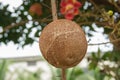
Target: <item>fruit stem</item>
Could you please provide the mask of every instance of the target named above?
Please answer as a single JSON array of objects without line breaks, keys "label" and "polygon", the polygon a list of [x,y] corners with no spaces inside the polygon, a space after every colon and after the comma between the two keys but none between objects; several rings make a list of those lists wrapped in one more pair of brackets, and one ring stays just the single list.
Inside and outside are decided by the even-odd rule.
[{"label": "fruit stem", "polygon": [[52,12],[53,20],[57,20],[57,15],[56,4],[56,0],[51,0]]},{"label": "fruit stem", "polygon": [[62,80],[66,80],[66,69],[64,68],[62,68]]}]

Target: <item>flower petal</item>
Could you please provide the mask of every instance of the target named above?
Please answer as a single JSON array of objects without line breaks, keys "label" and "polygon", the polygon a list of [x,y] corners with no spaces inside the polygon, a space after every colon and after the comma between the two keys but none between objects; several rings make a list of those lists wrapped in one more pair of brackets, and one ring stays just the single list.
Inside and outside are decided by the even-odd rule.
[{"label": "flower petal", "polygon": [[65,14],[66,12],[65,8],[61,8],[60,10],[61,14]]},{"label": "flower petal", "polygon": [[75,7],[74,11],[74,15],[78,15],[79,13],[79,9],[76,9]]},{"label": "flower petal", "polygon": [[74,16],[73,14],[66,14],[65,17],[66,19],[71,20],[75,17]]},{"label": "flower petal", "polygon": [[74,3],[74,7],[76,8],[80,8],[82,6],[81,2],[76,1],[78,2]]},{"label": "flower petal", "polygon": [[61,7],[64,7],[68,4],[64,1],[66,0],[62,0],[60,4]]},{"label": "flower petal", "polygon": [[65,8],[66,10],[66,11],[71,9],[75,7],[74,6],[73,4],[67,4]]}]

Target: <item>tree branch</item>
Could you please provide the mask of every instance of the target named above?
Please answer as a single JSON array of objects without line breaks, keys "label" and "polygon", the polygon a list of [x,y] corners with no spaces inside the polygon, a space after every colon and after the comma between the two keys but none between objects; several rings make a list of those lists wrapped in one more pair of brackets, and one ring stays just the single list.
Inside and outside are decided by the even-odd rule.
[{"label": "tree branch", "polygon": [[[2,33],[7,31],[8,30],[12,29],[12,28],[20,26],[26,24],[28,21],[29,23],[29,20],[26,20],[22,21],[18,23],[12,23],[4,28],[2,32],[0,32],[1,35]],[[43,19],[42,20],[40,19],[36,19],[32,20],[34,23],[35,21],[42,22],[49,22],[53,20],[51,19],[45,19],[47,18]]]},{"label": "tree branch", "polygon": [[[1,35],[2,33],[7,31],[8,30],[12,29],[12,28],[20,26],[26,24],[28,21],[29,23],[29,20],[25,20],[23,21],[22,21],[18,23],[10,23],[12,24],[7,26],[2,30],[4,31],[0,32]],[[105,22],[78,22],[79,25],[89,25],[93,23],[97,23],[95,24],[103,26],[106,28],[109,28],[104,26],[108,24]],[[41,19],[43,20],[39,19],[35,19],[31,21],[36,22],[34,21],[43,22],[49,22],[53,20],[51,19]],[[112,29],[111,27],[110,29]]]},{"label": "tree branch", "polygon": [[115,1],[116,0],[112,0],[110,1],[108,0],[109,3],[113,5],[114,5],[114,6],[118,11],[119,12],[120,12],[120,8]]},{"label": "tree branch", "polygon": [[98,6],[97,6],[93,0],[88,0],[94,5],[95,9],[99,10]]},{"label": "tree branch", "polygon": [[94,44],[93,43],[87,44],[90,46],[100,45],[109,44],[107,43],[112,43],[120,41],[120,38],[117,39],[112,41],[100,43]]},{"label": "tree branch", "polygon": [[98,25],[105,27],[103,28],[114,29],[112,27],[108,27],[106,26],[111,26],[106,22],[97,22],[99,21],[93,22],[88,21],[84,22],[78,22],[78,24],[82,26],[83,25],[92,25],[90,24],[94,23]]}]

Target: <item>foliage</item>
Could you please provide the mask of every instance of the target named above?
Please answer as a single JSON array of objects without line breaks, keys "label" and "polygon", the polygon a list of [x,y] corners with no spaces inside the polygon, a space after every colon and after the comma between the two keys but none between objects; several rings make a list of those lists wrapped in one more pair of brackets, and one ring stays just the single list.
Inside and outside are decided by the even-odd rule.
[{"label": "foliage", "polygon": [[[120,57],[119,59],[120,55],[119,52],[101,52],[99,49],[97,53],[91,53],[93,54],[89,57],[88,58],[89,63],[90,61],[89,68],[90,70],[93,69],[99,68],[99,73],[104,76],[108,76],[110,78],[115,78],[115,80],[119,80],[120,78]],[[100,80],[102,80],[101,78]]]},{"label": "foliage", "polygon": [[[3,30],[3,32],[1,32],[0,37],[1,35],[0,40],[0,41],[6,44],[11,41],[15,42],[14,43],[19,45],[19,47],[20,47],[31,44],[35,41],[37,40],[35,39],[39,37],[39,34],[41,30],[41,26],[45,26],[47,24],[46,19],[43,18],[50,17],[51,14],[49,8],[45,9],[43,9],[43,12],[47,14],[44,14],[40,17],[36,16],[32,17],[29,13],[29,11],[28,13],[30,5],[36,2],[40,2],[39,0],[37,1],[32,0],[30,1],[24,1],[21,5],[21,6],[14,10],[16,11],[12,12],[11,12],[7,10],[8,6],[4,6],[2,5],[0,6],[4,8],[0,8],[1,14],[0,13],[1,17],[0,15],[1,21],[0,26]],[[46,4],[46,3],[46,1],[42,1],[43,5]],[[34,33],[31,37],[31,32]],[[44,5],[42,8],[46,8]],[[48,1],[47,3],[49,3],[51,2]],[[49,6],[48,4],[47,6]]]},{"label": "foliage", "polygon": [[[113,67],[109,67],[111,66],[107,64],[107,65],[105,64],[103,69],[100,69],[100,65],[99,65],[96,67],[90,69],[90,68],[89,69],[87,68],[83,69],[85,68],[79,68],[81,67],[77,66],[73,68],[67,69],[66,74],[67,80],[81,80],[79,79],[86,80],[106,80],[110,79],[109,80],[113,78],[115,78],[115,80],[119,80],[120,75],[119,71],[116,70],[119,70],[119,65],[116,69],[113,65]],[[42,73],[44,73],[44,71],[39,68],[36,70],[38,71],[32,72],[26,69],[22,69],[22,70],[19,68],[17,68],[13,71],[15,72],[10,72],[8,69],[9,65],[8,64],[7,66],[6,62],[9,62],[7,61],[1,60],[2,64],[0,66],[0,80],[7,80],[6,78],[8,73],[11,76],[7,79],[12,80],[13,78],[13,77],[17,75],[16,79],[14,80],[39,80],[43,79],[41,77]],[[51,72],[51,76],[50,80],[61,80],[61,69],[54,68],[50,66],[49,65]],[[114,76],[110,73],[108,72],[111,72],[112,71],[116,74],[118,75]],[[92,61],[89,65],[89,67],[91,67],[93,67],[91,66],[96,64],[92,64]],[[105,58],[104,54],[102,57],[104,56]],[[6,65],[3,65],[5,64],[6,64]]]},{"label": "foliage", "polygon": [[7,71],[8,62],[4,60],[0,60],[0,80],[5,80],[6,73],[8,70]]},{"label": "foliage", "polygon": [[[11,41],[15,42],[14,43],[19,45],[19,47],[23,47],[23,46],[31,44],[35,41],[38,41],[38,39],[40,32],[45,26],[46,25],[52,21],[52,17],[50,0],[25,0],[19,7],[14,9],[15,11],[12,12],[8,10],[9,5],[5,6],[1,3],[0,8],[0,29],[2,29],[2,31],[0,33],[0,41],[6,44]],[[90,31],[93,31],[96,30],[91,26],[94,22],[98,27],[103,27],[104,29],[104,33],[108,34],[108,36],[111,32],[111,36],[115,35],[115,37],[111,39],[113,40],[120,37],[119,36],[119,26],[120,24],[119,19],[120,19],[119,15],[120,9],[118,8],[120,3],[119,1],[111,0],[102,1],[92,0],[77,0],[81,2],[82,6],[83,7],[79,8],[80,12],[73,20],[74,21],[84,28],[84,27],[89,26],[90,30],[89,32],[85,32],[90,36],[91,34]],[[35,3],[40,3],[42,11],[40,12],[45,13],[40,16],[34,15],[36,16],[32,16],[29,12],[29,10],[32,4],[34,4]],[[58,17],[59,19],[64,18],[60,11],[60,6],[61,0],[57,0],[57,10]],[[114,13],[110,15],[109,15],[108,11],[112,11]],[[78,3],[77,1],[76,4]]]},{"label": "foliage", "polygon": [[41,80],[41,73],[42,73],[40,69],[39,68],[36,72],[32,72],[25,70],[21,72],[18,71],[16,72],[18,76],[16,80]]}]

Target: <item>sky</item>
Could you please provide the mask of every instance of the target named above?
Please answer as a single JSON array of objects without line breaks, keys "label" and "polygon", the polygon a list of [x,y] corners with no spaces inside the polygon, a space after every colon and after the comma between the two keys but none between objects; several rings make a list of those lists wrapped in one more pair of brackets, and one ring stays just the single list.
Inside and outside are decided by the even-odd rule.
[{"label": "sky", "polygon": [[13,10],[13,8],[19,7],[21,5],[22,1],[23,0],[0,0],[0,2],[1,2],[5,5],[9,4],[10,5],[9,8],[12,12]]},{"label": "sky", "polygon": [[[40,56],[41,54],[39,47],[39,43],[35,42],[34,43],[32,46],[27,45],[29,46],[27,46],[23,49],[21,49],[21,48],[17,50],[17,44],[16,46],[13,42],[9,42],[11,43],[7,43],[9,44],[7,45],[2,44],[0,47],[0,58],[10,58],[17,57],[32,56]],[[108,40],[103,36],[107,36],[105,35],[103,35],[102,32],[104,31],[103,28],[97,28],[95,24],[91,25],[94,27],[96,31],[99,31],[97,32],[90,32],[94,34],[94,37],[92,37],[90,42],[88,43],[100,43],[110,41]],[[14,8],[17,8],[22,2],[22,0],[0,0],[0,3],[1,1],[4,5],[9,4],[10,4],[9,10],[14,11],[13,7]],[[92,51],[96,51],[98,50],[98,46],[102,51],[105,51],[112,50],[112,45],[110,44],[106,44],[108,45],[94,46],[88,46],[87,54],[88,53]],[[87,26],[85,30],[86,32],[89,31],[89,29]],[[86,35],[87,39],[88,41],[89,39]]]}]

